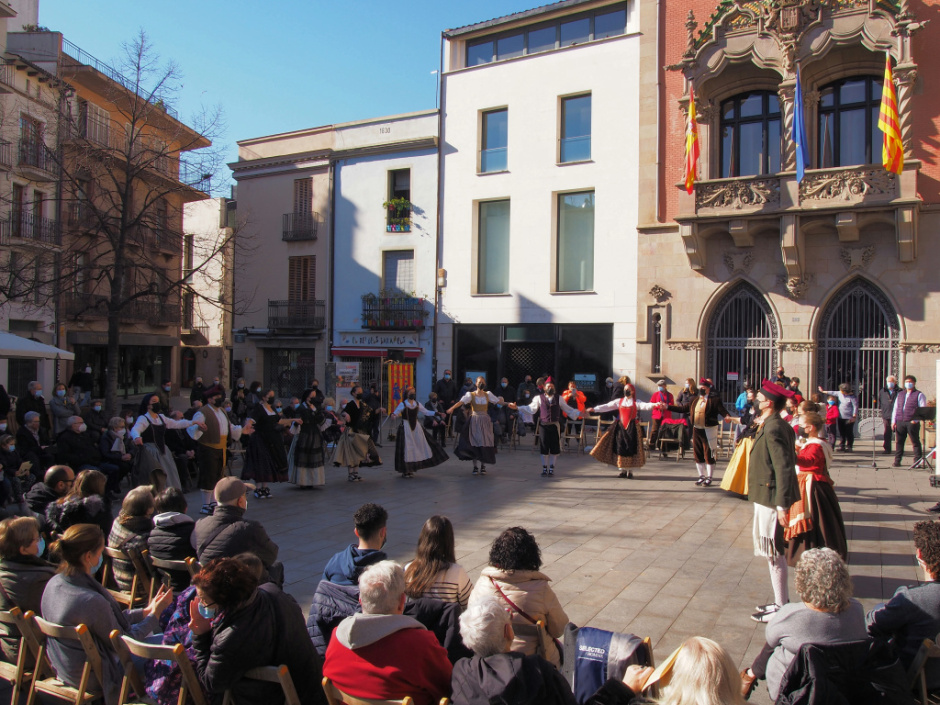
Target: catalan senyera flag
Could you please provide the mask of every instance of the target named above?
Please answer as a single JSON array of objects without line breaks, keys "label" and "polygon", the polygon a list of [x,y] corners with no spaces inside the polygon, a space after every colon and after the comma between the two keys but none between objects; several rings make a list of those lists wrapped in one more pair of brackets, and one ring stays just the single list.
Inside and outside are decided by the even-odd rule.
[{"label": "catalan senyera flag", "polygon": [[901,137],[896,95],[893,79],[890,54],[886,54],[886,65],[878,123],[878,127],[883,133],[882,163],[885,170],[898,174],[903,171],[904,159],[904,151]]},{"label": "catalan senyera flag", "polygon": [[401,401],[405,399],[407,388],[414,385],[414,365],[406,363],[390,363],[387,365],[388,373],[388,388],[387,410],[390,415]]},{"label": "catalan senyera flag", "polygon": [[690,98],[688,110],[688,120],[686,134],[686,154],[685,177],[685,185],[687,193],[692,194],[694,189],[694,184],[697,177],[697,165],[700,153],[700,149],[697,122],[697,116],[694,97],[694,92],[690,85]]}]

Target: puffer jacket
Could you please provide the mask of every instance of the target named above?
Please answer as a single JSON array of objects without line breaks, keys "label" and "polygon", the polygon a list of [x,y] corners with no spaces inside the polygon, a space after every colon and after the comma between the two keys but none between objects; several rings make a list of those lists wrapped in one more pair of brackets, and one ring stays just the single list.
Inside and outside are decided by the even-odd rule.
[{"label": "puffer jacket", "polygon": [[46,517],[51,531],[60,535],[72,525],[86,523],[97,524],[101,529],[105,537],[109,537],[113,521],[113,516],[110,502],[99,494],[86,497],[68,499],[64,502],[55,502],[48,505],[46,509]]},{"label": "puffer jacket", "polygon": [[361,606],[359,602],[359,588],[355,585],[342,585],[325,580],[321,580],[314,594],[306,624],[308,634],[316,650],[320,655],[324,657],[334,630],[343,619],[354,614],[361,612]]},{"label": "puffer jacket", "polygon": [[[494,600],[512,609],[512,622],[518,624],[533,624],[530,620],[522,616],[517,610],[523,611],[536,621],[543,621],[545,628],[544,650],[546,659],[556,666],[560,666],[561,660],[558,648],[552,638],[560,638],[569,620],[557,597],[549,585],[550,578],[539,571],[526,570],[506,571],[487,565],[483,570],[471,594],[470,604],[488,600]],[[521,637],[517,635],[511,649],[526,654],[536,654],[536,645],[534,637]],[[509,605],[505,597],[514,604]]]},{"label": "puffer jacket", "polygon": [[[184,560],[189,557],[196,557],[196,551],[193,545],[193,537],[195,522],[189,515],[176,512],[166,512],[154,516],[154,527],[148,539],[148,548],[152,557],[165,560]],[[168,571],[169,581],[174,591],[179,592],[190,585],[190,577],[188,571]]]},{"label": "puffer jacket", "polygon": [[194,531],[198,559],[203,565],[214,558],[231,557],[243,552],[255,553],[267,570],[277,560],[278,546],[270,538],[262,525],[258,522],[244,518],[245,510],[233,505],[218,505],[213,515],[201,519],[196,523]]},{"label": "puffer jacket", "polygon": [[[39,615],[43,592],[47,583],[56,573],[56,566],[37,556],[20,556],[10,559],[0,559],[0,600],[0,609],[7,611],[16,605],[24,613],[30,610]],[[20,633],[17,627],[11,624],[0,624],[0,647],[9,662],[15,663],[18,654]]]}]

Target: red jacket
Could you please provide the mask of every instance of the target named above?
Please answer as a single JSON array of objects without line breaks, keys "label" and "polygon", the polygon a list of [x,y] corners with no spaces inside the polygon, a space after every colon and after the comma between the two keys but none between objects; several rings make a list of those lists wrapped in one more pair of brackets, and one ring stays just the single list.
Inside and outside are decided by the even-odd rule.
[{"label": "red jacket", "polygon": [[[650,402],[653,403],[665,402],[667,404],[671,405],[675,403],[673,395],[669,392],[660,392],[658,391],[650,397]],[[653,409],[651,413],[651,418],[655,420],[672,419],[672,412],[668,411],[661,411],[658,409]]]},{"label": "red jacket", "polygon": [[566,390],[562,395],[562,397],[569,406],[576,407],[578,411],[583,412],[585,411],[586,395],[582,392],[578,390],[570,391],[572,390]]},{"label": "red jacket", "polygon": [[416,705],[431,705],[450,695],[452,668],[445,649],[441,646],[433,633],[423,628],[404,628],[376,641],[354,649],[348,648],[336,632],[327,647],[322,674],[331,679],[337,688],[355,697],[378,699],[401,699],[411,695]]}]

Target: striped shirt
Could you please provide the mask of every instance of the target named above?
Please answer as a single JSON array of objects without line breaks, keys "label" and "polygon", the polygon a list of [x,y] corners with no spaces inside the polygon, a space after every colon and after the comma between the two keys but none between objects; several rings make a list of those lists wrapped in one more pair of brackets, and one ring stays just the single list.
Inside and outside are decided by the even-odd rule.
[{"label": "striped shirt", "polygon": [[459,603],[462,608],[466,608],[472,588],[472,584],[466,571],[458,564],[451,564],[448,568],[439,572],[434,581],[421,596],[438,599],[447,602]]}]

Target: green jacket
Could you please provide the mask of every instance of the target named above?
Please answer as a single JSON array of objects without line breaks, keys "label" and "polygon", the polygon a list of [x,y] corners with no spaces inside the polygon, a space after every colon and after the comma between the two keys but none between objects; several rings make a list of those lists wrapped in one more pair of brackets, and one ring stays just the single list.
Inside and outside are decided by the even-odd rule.
[{"label": "green jacket", "polygon": [[780,507],[787,509],[799,499],[799,487],[796,472],[795,434],[791,426],[777,414],[772,414],[759,428],[750,452],[748,464],[748,500],[771,508]]}]

